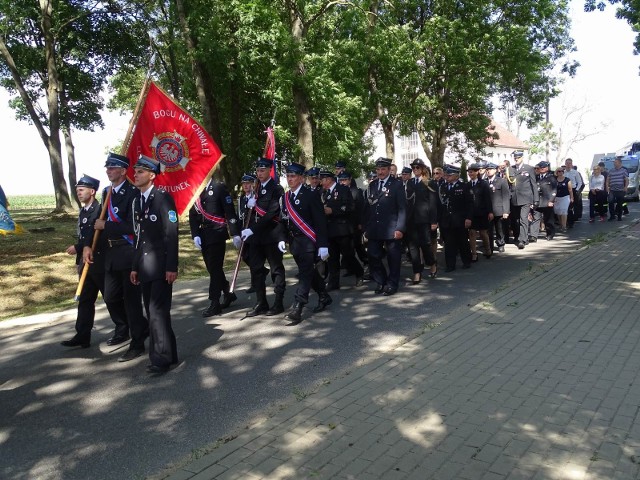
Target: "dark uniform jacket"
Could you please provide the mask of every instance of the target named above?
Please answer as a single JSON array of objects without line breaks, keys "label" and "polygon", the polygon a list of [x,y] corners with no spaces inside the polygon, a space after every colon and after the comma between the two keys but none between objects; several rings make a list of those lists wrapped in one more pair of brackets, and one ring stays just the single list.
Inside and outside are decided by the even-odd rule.
[{"label": "dark uniform jacket", "polygon": [[[78,239],[75,245],[76,255],[76,265],[83,265],[82,258],[83,248],[92,246],[94,231],[94,226],[95,220],[99,218],[101,211],[100,204],[95,198],[91,205],[86,210],[84,207],[80,209],[78,220]],[[98,244],[93,252],[93,263],[90,268],[95,271],[104,271],[104,239],[98,242]]]},{"label": "dark uniform jacket", "polygon": [[[301,245],[305,246],[304,251],[314,251],[319,248],[328,247],[327,218],[325,214],[320,196],[317,192],[303,186],[299,189],[294,201],[290,200],[293,209],[315,233],[316,237],[315,243],[309,240],[307,236],[295,223],[292,219],[292,215],[288,211],[284,197],[282,200],[282,214],[281,223],[286,230],[290,245],[294,241]],[[300,251],[295,251],[292,246],[292,254],[303,253]],[[291,196],[290,190],[283,195]]]},{"label": "dark uniform jacket", "polygon": [[265,245],[285,240],[284,226],[280,221],[280,201],[284,191],[281,186],[270,179],[264,187],[259,183],[256,191],[257,199],[254,213],[248,227],[253,231],[253,235],[248,239],[248,244]]},{"label": "dark uniform jacket", "polygon": [[473,217],[478,217],[487,218],[488,214],[492,212],[491,189],[486,181],[478,179],[474,187],[472,180],[468,182],[469,187],[473,198],[473,211],[472,213]]},{"label": "dark uniform jacket", "polygon": [[465,229],[465,220],[471,220],[473,213],[473,199],[469,184],[458,180],[453,184],[445,183],[440,188],[440,196],[443,207],[440,222],[441,228],[448,228]]},{"label": "dark uniform jacket", "polygon": [[492,179],[487,179],[491,192],[492,209],[495,216],[499,217],[510,213],[510,194],[508,182],[506,180],[495,175]]},{"label": "dark uniform jacket", "polygon": [[514,166],[509,167],[509,176],[507,177],[510,185],[511,195],[511,203],[516,206],[533,205],[537,205],[539,198],[538,189],[535,178],[535,170],[529,165],[522,163],[519,169]]},{"label": "dark uniform jacket", "polygon": [[421,178],[417,183],[412,177],[407,184],[407,196],[409,209],[411,212],[411,218],[410,223],[415,224],[438,224],[438,205],[439,201],[437,188],[437,183],[430,179],[426,184]]},{"label": "dark uniform jacket", "polygon": [[354,201],[349,187],[335,182],[333,190],[325,190],[322,194],[322,202],[325,207],[331,208],[332,214],[327,214],[328,234],[329,238],[353,235],[353,221]]},{"label": "dark uniform jacket", "polygon": [[224,183],[222,183],[212,180],[199,196],[200,202],[199,206],[196,201],[189,212],[189,223],[192,237],[200,236],[203,245],[209,245],[217,243],[224,243],[229,237],[229,231],[233,237],[241,234],[238,223],[238,218],[235,212],[233,201]]},{"label": "dark uniform jacket", "polygon": [[133,202],[136,229],[137,233],[135,254],[132,264],[132,270],[137,271],[140,282],[148,282],[165,278],[166,272],[178,272],[178,218],[173,198],[165,191],[152,187],[143,211],[140,202],[140,192]]},{"label": "dark uniform jacket", "polygon": [[371,240],[390,240],[394,239],[394,231],[406,232],[407,206],[405,189],[401,180],[390,176],[381,192],[379,189],[380,180],[372,181],[369,185],[367,191],[367,203],[365,204],[366,232],[366,237]]},{"label": "dark uniform jacket", "polygon": [[[126,179],[124,183],[117,192],[112,193],[110,202],[114,212],[121,220],[121,222],[112,221],[108,220],[105,224],[105,228],[101,235],[104,239],[106,245],[105,262],[105,269],[109,271],[125,270],[129,270],[131,267],[135,250],[133,242],[134,233],[133,214],[132,206],[134,198],[138,196],[139,192],[137,188]],[[102,198],[106,200],[106,195],[107,189],[104,189]],[[131,240],[131,244],[125,237],[126,235]],[[109,219],[109,213],[107,213],[107,219]]]},{"label": "dark uniform jacket", "polygon": [[547,173],[539,175],[537,181],[539,191],[540,201],[539,207],[543,208],[548,207],[549,202],[554,202],[556,197],[557,189],[557,180],[555,176],[548,172]]},{"label": "dark uniform jacket", "polygon": [[354,209],[352,213],[352,223],[354,227],[354,232],[363,225],[364,221],[365,204],[366,202],[365,195],[362,189],[358,188],[356,184],[356,186],[351,186],[350,189],[351,194],[354,201]]}]

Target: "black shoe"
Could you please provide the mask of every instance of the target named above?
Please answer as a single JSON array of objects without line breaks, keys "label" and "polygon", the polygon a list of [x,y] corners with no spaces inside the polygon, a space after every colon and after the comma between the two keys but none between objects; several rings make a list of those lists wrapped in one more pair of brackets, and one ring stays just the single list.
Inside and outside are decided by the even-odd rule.
[{"label": "black shoe", "polygon": [[618,221],[622,221],[622,217],[620,215],[617,219]]},{"label": "black shoe", "polygon": [[160,375],[168,372],[170,368],[169,366],[164,366],[164,367],[156,365],[149,365],[145,368],[148,373]]},{"label": "black shoe", "polygon": [[416,285],[420,283],[421,281],[422,276],[421,273],[415,273],[413,276],[412,281],[412,285]]},{"label": "black shoe", "polygon": [[438,268],[436,265],[436,269],[434,271],[430,271],[429,276],[429,278],[433,279],[437,277],[438,272]]},{"label": "black shoe", "polygon": [[273,316],[278,315],[284,312],[284,308],[281,301],[279,303],[276,299],[276,301],[273,306],[269,309],[268,310],[266,314],[268,316]]},{"label": "black shoe", "polygon": [[386,287],[383,293],[384,296],[390,296],[395,294],[396,292],[397,294],[397,289],[389,287]]},{"label": "black shoe", "polygon": [[462,268],[465,269],[470,269],[471,267],[471,265],[469,264],[463,264]]},{"label": "black shoe", "polygon": [[269,310],[269,308],[268,304],[264,303],[265,304],[259,303],[254,306],[253,309],[246,313],[247,318],[248,317],[252,317],[257,316],[262,314],[266,314]]},{"label": "black shoe", "polygon": [[537,242],[537,237],[529,237],[529,241],[530,243],[534,243]]},{"label": "black shoe", "polygon": [[546,238],[547,241],[549,241],[553,240],[554,236],[555,235],[548,235]]},{"label": "black shoe", "polygon": [[355,274],[352,272],[346,271],[348,272],[346,272],[341,276],[343,277],[347,277],[352,276]]},{"label": "black shoe", "polygon": [[202,311],[202,316],[206,318],[207,317],[209,317],[222,314],[222,308],[219,302],[215,301],[217,302],[212,301],[209,306],[209,307]]},{"label": "black shoe", "polygon": [[292,306],[289,312],[285,315],[285,319],[291,320],[292,321],[287,325],[291,326],[299,324],[302,320],[302,311],[305,305],[299,302],[295,302]]},{"label": "black shoe", "polygon": [[359,287],[363,286],[364,282],[364,280],[362,276],[358,276],[360,277],[356,277],[355,287]]},{"label": "black shoe", "polygon": [[231,292],[223,294],[223,300],[220,305],[222,309],[228,308],[231,304],[233,302],[237,300],[237,296],[234,292]]},{"label": "black shoe", "polygon": [[317,313],[322,311],[328,306],[332,304],[332,298],[327,294],[325,295],[320,296],[318,303],[316,307],[314,307],[313,312]]},{"label": "black shoe", "polygon": [[498,245],[498,252],[503,253],[505,252],[505,248],[504,245],[500,245],[499,247]]},{"label": "black shoe", "polygon": [[456,267],[447,267],[446,269],[445,267],[445,272],[448,273],[452,272],[456,270]]},{"label": "black shoe", "polygon": [[611,216],[608,220],[609,221],[615,221],[615,216]]},{"label": "black shoe", "polygon": [[476,253],[475,257],[472,256],[471,262],[475,262],[474,263],[478,261],[478,256]]},{"label": "black shoe", "polygon": [[114,335],[114,336],[107,340],[106,344],[109,346],[114,346],[125,342],[129,340],[130,339],[129,335],[123,335],[125,336],[119,335]]},{"label": "black shoe", "polygon": [[525,246],[524,242],[518,242],[517,244],[517,248],[520,249],[524,249],[525,247]]},{"label": "black shoe", "polygon": [[134,359],[144,354],[146,350],[142,349],[130,348],[130,349],[126,351],[123,355],[118,358],[118,362],[126,362]]},{"label": "black shoe", "polygon": [[378,285],[376,289],[374,291],[375,294],[379,294],[383,293],[383,292],[385,288],[383,285]]},{"label": "black shoe", "polygon": [[256,290],[254,286],[249,287],[251,288],[245,290],[245,293],[248,294],[255,293]]},{"label": "black shoe", "polygon": [[333,283],[328,283],[326,286],[326,290],[327,292],[339,290],[340,288],[341,287],[337,284]]},{"label": "black shoe", "polygon": [[82,341],[74,337],[73,339],[63,341],[60,343],[62,346],[69,347],[74,347],[89,348],[90,346],[90,342],[88,341]]}]

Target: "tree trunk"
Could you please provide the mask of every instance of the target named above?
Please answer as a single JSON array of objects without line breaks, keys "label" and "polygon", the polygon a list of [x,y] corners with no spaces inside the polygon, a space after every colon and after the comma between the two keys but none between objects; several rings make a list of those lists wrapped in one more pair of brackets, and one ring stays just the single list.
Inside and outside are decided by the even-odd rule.
[{"label": "tree trunk", "polygon": [[[212,82],[207,71],[206,66],[197,60],[197,39],[193,36],[189,26],[183,0],[176,0],[176,9],[190,60],[195,81],[197,96],[202,109],[203,122],[203,126],[209,133],[220,149],[224,153],[224,146],[220,126],[219,115],[216,101],[214,96],[211,91]],[[225,162],[221,162],[217,171],[223,173],[215,175],[229,180],[229,173]]]},{"label": "tree trunk", "polygon": [[305,30],[303,22],[296,10],[290,6],[291,35],[297,48],[297,52],[298,60],[294,69],[293,76],[292,92],[296,117],[297,129],[297,142],[300,148],[300,152],[298,158],[298,162],[309,168],[313,166],[314,153],[313,136],[313,121],[307,93],[304,86],[305,80],[305,68],[303,60],[304,52],[304,45]]},{"label": "tree trunk", "polygon": [[69,186],[69,191],[78,208],[80,208],[81,204],[75,192],[75,187],[77,183],[77,174],[75,154],[75,147],[72,140],[71,130],[69,126],[65,126],[62,130],[65,141],[68,168]]},{"label": "tree trunk", "polygon": [[42,19],[42,26],[45,42],[45,59],[48,77],[47,100],[49,124],[48,149],[52,173],[52,177],[56,200],[56,213],[69,213],[73,211],[63,172],[61,153],[60,130],[59,95],[60,91],[59,82],[59,77],[56,64],[55,41],[52,32],[52,2],[45,0],[40,0]]}]

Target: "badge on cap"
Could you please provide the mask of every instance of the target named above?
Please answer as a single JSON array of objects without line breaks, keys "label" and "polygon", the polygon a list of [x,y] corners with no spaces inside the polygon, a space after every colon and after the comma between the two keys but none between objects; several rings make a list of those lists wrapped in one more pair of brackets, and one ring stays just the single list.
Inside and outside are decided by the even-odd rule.
[{"label": "badge on cap", "polygon": [[178,218],[177,219],[177,214],[175,211],[171,210],[168,213],[168,218],[171,223],[176,223]]}]

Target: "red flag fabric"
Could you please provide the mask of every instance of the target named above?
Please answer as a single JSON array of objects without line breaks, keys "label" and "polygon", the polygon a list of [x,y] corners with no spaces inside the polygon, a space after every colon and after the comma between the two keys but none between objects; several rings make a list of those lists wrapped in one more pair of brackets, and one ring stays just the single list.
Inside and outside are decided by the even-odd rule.
[{"label": "red flag fabric", "polygon": [[274,161],[271,170],[271,177],[274,181],[276,178],[275,151],[275,137],[274,132],[272,127],[268,127],[266,131],[267,137],[263,153],[263,157]]},{"label": "red flag fabric", "polygon": [[197,195],[210,179],[216,165],[223,157],[220,149],[203,127],[197,122],[166,93],[153,82],[151,82],[126,154],[130,161],[129,178],[133,179],[133,166],[141,153],[159,161],[161,165],[161,173],[155,178],[155,185],[171,194],[176,204],[177,214],[181,215],[189,209]]}]

